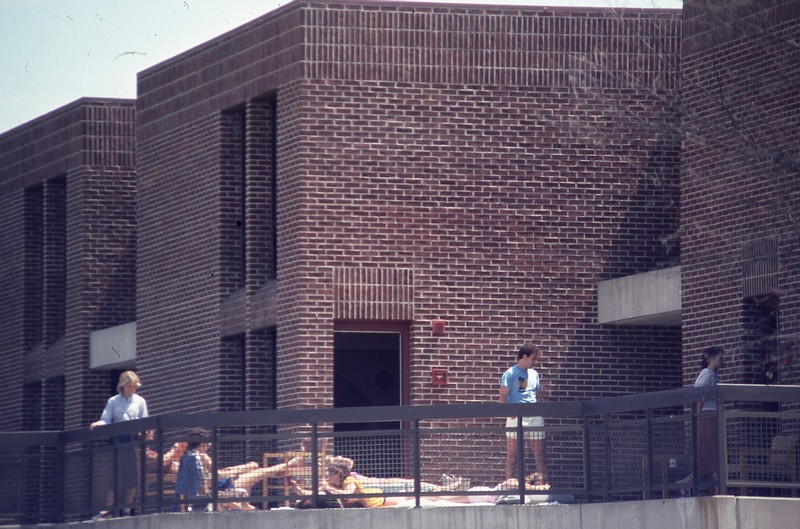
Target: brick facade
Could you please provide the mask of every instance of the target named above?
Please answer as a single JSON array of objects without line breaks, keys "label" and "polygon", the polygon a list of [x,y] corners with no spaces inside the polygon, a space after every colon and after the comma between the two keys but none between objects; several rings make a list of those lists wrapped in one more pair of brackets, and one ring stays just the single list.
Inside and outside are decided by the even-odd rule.
[{"label": "brick facade", "polygon": [[2,291],[0,339],[3,360],[0,377],[5,388],[0,413],[0,430],[75,428],[85,425],[98,414],[109,394],[109,373],[89,371],[89,332],[135,320],[135,167],[134,102],[123,100],[82,99],[0,136],[0,236],[2,240]]},{"label": "brick facade", "polygon": [[[676,116],[668,105],[678,85],[671,63],[657,60],[658,53],[677,57],[680,23],[677,12],[467,7],[316,2],[292,4],[139,75],[138,122],[138,359],[152,407],[160,411],[232,409],[237,401],[248,407],[297,407],[333,405],[333,330],[347,323],[408,324],[410,342],[405,396],[408,404],[495,401],[499,377],[523,341],[535,341],[545,350],[542,371],[554,399],[579,399],[674,387],[680,384],[680,331],[667,328],[603,328],[594,323],[597,281],[678,264],[678,246],[669,242],[677,231],[679,146]],[[634,62],[649,90],[634,89],[618,74]],[[448,366],[452,383],[442,388],[429,385],[432,366]],[[441,318],[447,322],[446,335],[431,335],[430,321]],[[272,361],[276,372],[275,387],[254,398],[249,392],[271,386]],[[234,394],[243,376],[247,377],[246,395]],[[655,47],[645,50],[642,33]],[[274,342],[259,335],[274,332]],[[621,108],[642,109],[635,115]]]},{"label": "brick facade", "polygon": [[765,383],[763,371],[777,363],[779,371],[772,380],[787,384],[800,384],[797,359],[800,331],[800,223],[800,165],[797,160],[797,147],[800,142],[800,50],[796,44],[800,28],[800,4],[790,1],[756,2],[716,9],[705,2],[686,1],[684,51],[682,59],[686,138],[682,148],[681,213],[681,256],[683,280],[682,318],[685,382],[693,380],[699,369],[699,351],[710,345],[721,345],[728,351],[727,366],[722,372],[723,380],[730,383]]}]

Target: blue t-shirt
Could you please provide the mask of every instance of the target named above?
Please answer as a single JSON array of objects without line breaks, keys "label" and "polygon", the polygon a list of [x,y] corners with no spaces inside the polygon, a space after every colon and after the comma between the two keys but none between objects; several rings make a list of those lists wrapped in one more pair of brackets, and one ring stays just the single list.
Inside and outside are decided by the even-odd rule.
[{"label": "blue t-shirt", "polygon": [[502,375],[501,382],[501,386],[510,388],[507,399],[507,403],[533,403],[537,402],[536,394],[540,387],[540,379],[537,371],[533,369],[524,370],[515,364]]},{"label": "blue t-shirt", "polygon": [[185,496],[190,499],[197,498],[203,491],[203,485],[205,480],[203,464],[198,453],[194,449],[186,451],[181,457],[174,487],[176,495],[181,496]]}]

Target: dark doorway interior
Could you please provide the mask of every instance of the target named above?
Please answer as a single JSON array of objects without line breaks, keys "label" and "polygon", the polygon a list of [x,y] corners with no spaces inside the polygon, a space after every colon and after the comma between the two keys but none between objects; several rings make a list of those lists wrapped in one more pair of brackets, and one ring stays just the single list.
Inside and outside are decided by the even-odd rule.
[{"label": "dark doorway interior", "polygon": [[389,406],[400,405],[401,394],[400,387],[401,338],[399,333],[389,332],[336,332],[334,336],[334,407]]},{"label": "dark doorway interior", "polygon": [[[396,406],[402,403],[402,364],[403,336],[401,332],[378,332],[340,331],[334,333],[334,408],[355,407]],[[335,440],[335,453],[353,458],[356,462],[356,469],[363,474],[379,476],[397,476],[401,469],[400,459],[401,439],[397,434],[401,426],[399,422],[387,421],[374,423],[341,423],[334,425],[334,431],[343,434]]]}]

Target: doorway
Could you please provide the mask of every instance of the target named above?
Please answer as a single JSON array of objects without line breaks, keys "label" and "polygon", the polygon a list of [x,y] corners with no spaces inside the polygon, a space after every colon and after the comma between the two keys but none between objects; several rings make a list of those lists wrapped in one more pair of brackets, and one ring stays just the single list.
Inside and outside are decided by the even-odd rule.
[{"label": "doorway", "polygon": [[[368,324],[337,325],[334,335],[334,378],[333,399],[335,408],[387,406],[398,406],[405,403],[406,375],[404,371],[408,335],[407,326]],[[397,421],[363,423],[338,423],[333,426],[337,436],[334,443],[334,453],[352,458],[356,463],[356,469],[362,474],[387,477],[400,475],[402,468],[402,448],[401,423]]]}]

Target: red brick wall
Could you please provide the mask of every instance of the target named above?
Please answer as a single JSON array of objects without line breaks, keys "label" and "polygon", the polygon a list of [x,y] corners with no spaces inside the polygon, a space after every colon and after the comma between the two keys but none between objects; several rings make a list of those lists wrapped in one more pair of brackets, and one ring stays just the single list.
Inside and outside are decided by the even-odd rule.
[{"label": "red brick wall", "polygon": [[274,291],[271,226],[272,130],[272,105],[268,96],[225,110],[156,138],[140,139],[139,215],[138,220],[139,247],[138,276],[137,361],[154,394],[149,403],[154,412],[251,409],[268,409],[274,407],[274,341],[268,328],[275,325]]},{"label": "red brick wall", "polygon": [[[281,188],[278,204],[299,204],[279,217],[279,224],[298,227],[281,233],[279,270],[299,270],[296,274],[278,276],[298,299],[292,330],[284,334],[279,320],[279,373],[286,373],[314,354],[316,378],[309,377],[310,393],[326,394],[331,353],[332,266],[413,269],[412,404],[495,400],[500,373],[513,362],[514,349],[529,339],[543,346],[544,375],[555,397],[575,399],[671,387],[679,384],[679,334],[676,330],[602,328],[594,323],[597,281],[653,268],[677,256],[660,241],[676,229],[677,187],[656,184],[650,165],[655,152],[673,167],[671,179],[677,179],[677,144],[660,145],[657,138],[644,137],[633,117],[607,126],[588,127],[607,111],[567,98],[562,90],[504,88],[497,90],[407,83],[326,81],[318,78],[303,86],[299,137],[306,153],[303,176]],[[430,366],[448,365],[454,383],[441,389],[429,386]],[[431,336],[430,321],[436,317],[447,320],[447,337]],[[619,105],[645,105],[639,95],[615,94]],[[299,400],[288,386],[282,393],[279,379],[279,399]],[[570,136],[570,146],[554,130]],[[652,119],[669,120],[655,111]]]},{"label": "red brick wall", "polygon": [[139,142],[137,192],[138,253],[137,268],[137,363],[141,364],[141,375],[152,392],[148,402],[156,413],[183,410],[217,410],[220,394],[220,302],[233,288],[223,291],[222,262],[221,234],[228,226],[222,226],[220,205],[224,194],[220,173],[223,165],[239,166],[238,162],[227,163],[222,156],[238,156],[236,148],[230,149],[231,138],[224,135],[239,130],[238,120],[214,115],[199,121],[192,126],[174,130],[171,134]]},{"label": "red brick wall", "polygon": [[65,352],[64,358],[66,381],[66,424],[72,428],[85,426],[98,418],[109,395],[109,372],[89,370],[89,333],[136,320],[135,292],[136,267],[135,173],[131,168],[125,169],[108,166],[95,166],[67,176],[68,187],[67,212],[69,220],[67,232],[67,296]]},{"label": "red brick wall", "polygon": [[[221,394],[242,375],[224,360],[235,335],[245,335],[245,366],[269,357],[272,347],[256,336],[275,325],[278,407],[331,406],[333,329],[336,319],[354,317],[338,310],[337,271],[364,268],[384,277],[410,277],[410,298],[400,311],[390,303],[369,318],[411,322],[411,404],[496,400],[498,380],[522,341],[535,341],[545,349],[542,372],[555,398],[574,399],[675,387],[680,384],[680,333],[677,329],[603,328],[595,323],[597,281],[677,264],[678,150],[677,122],[671,106],[677,79],[673,69],[679,40],[677,12],[496,8],[322,2],[287,6],[228,35],[142,73],[139,79],[139,357],[157,412],[226,408]],[[259,127],[272,123],[262,102],[277,97],[277,283],[268,280],[269,242],[257,238],[269,229],[270,200],[265,194],[267,136]],[[435,390],[428,383],[431,365],[449,365],[453,384]],[[237,157],[234,116],[244,120],[244,163]],[[432,318],[447,319],[448,335],[432,337],[429,325]],[[241,185],[245,186],[245,252],[239,227]],[[634,65],[640,85],[616,74]],[[246,254],[244,292],[236,258]],[[248,375],[248,391],[271,382]],[[249,406],[268,405],[267,395],[245,399]]]},{"label": "red brick wall", "polygon": [[800,242],[800,181],[798,177],[797,146],[800,141],[800,123],[797,110],[800,106],[800,53],[796,41],[800,26],[800,4],[790,1],[746,2],[718,9],[693,0],[685,3],[683,74],[686,137],[682,155],[682,251],[684,380],[691,383],[699,370],[699,354],[705,346],[721,345],[728,351],[727,366],[721,373],[722,381],[733,383],[761,383],[761,363],[764,348],[776,346],[775,342],[753,340],[754,329],[745,306],[745,299],[764,299],[768,293],[779,297],[779,329],[778,336],[783,362],[781,383],[800,383],[797,355],[800,350],[800,263],[797,249]]}]

